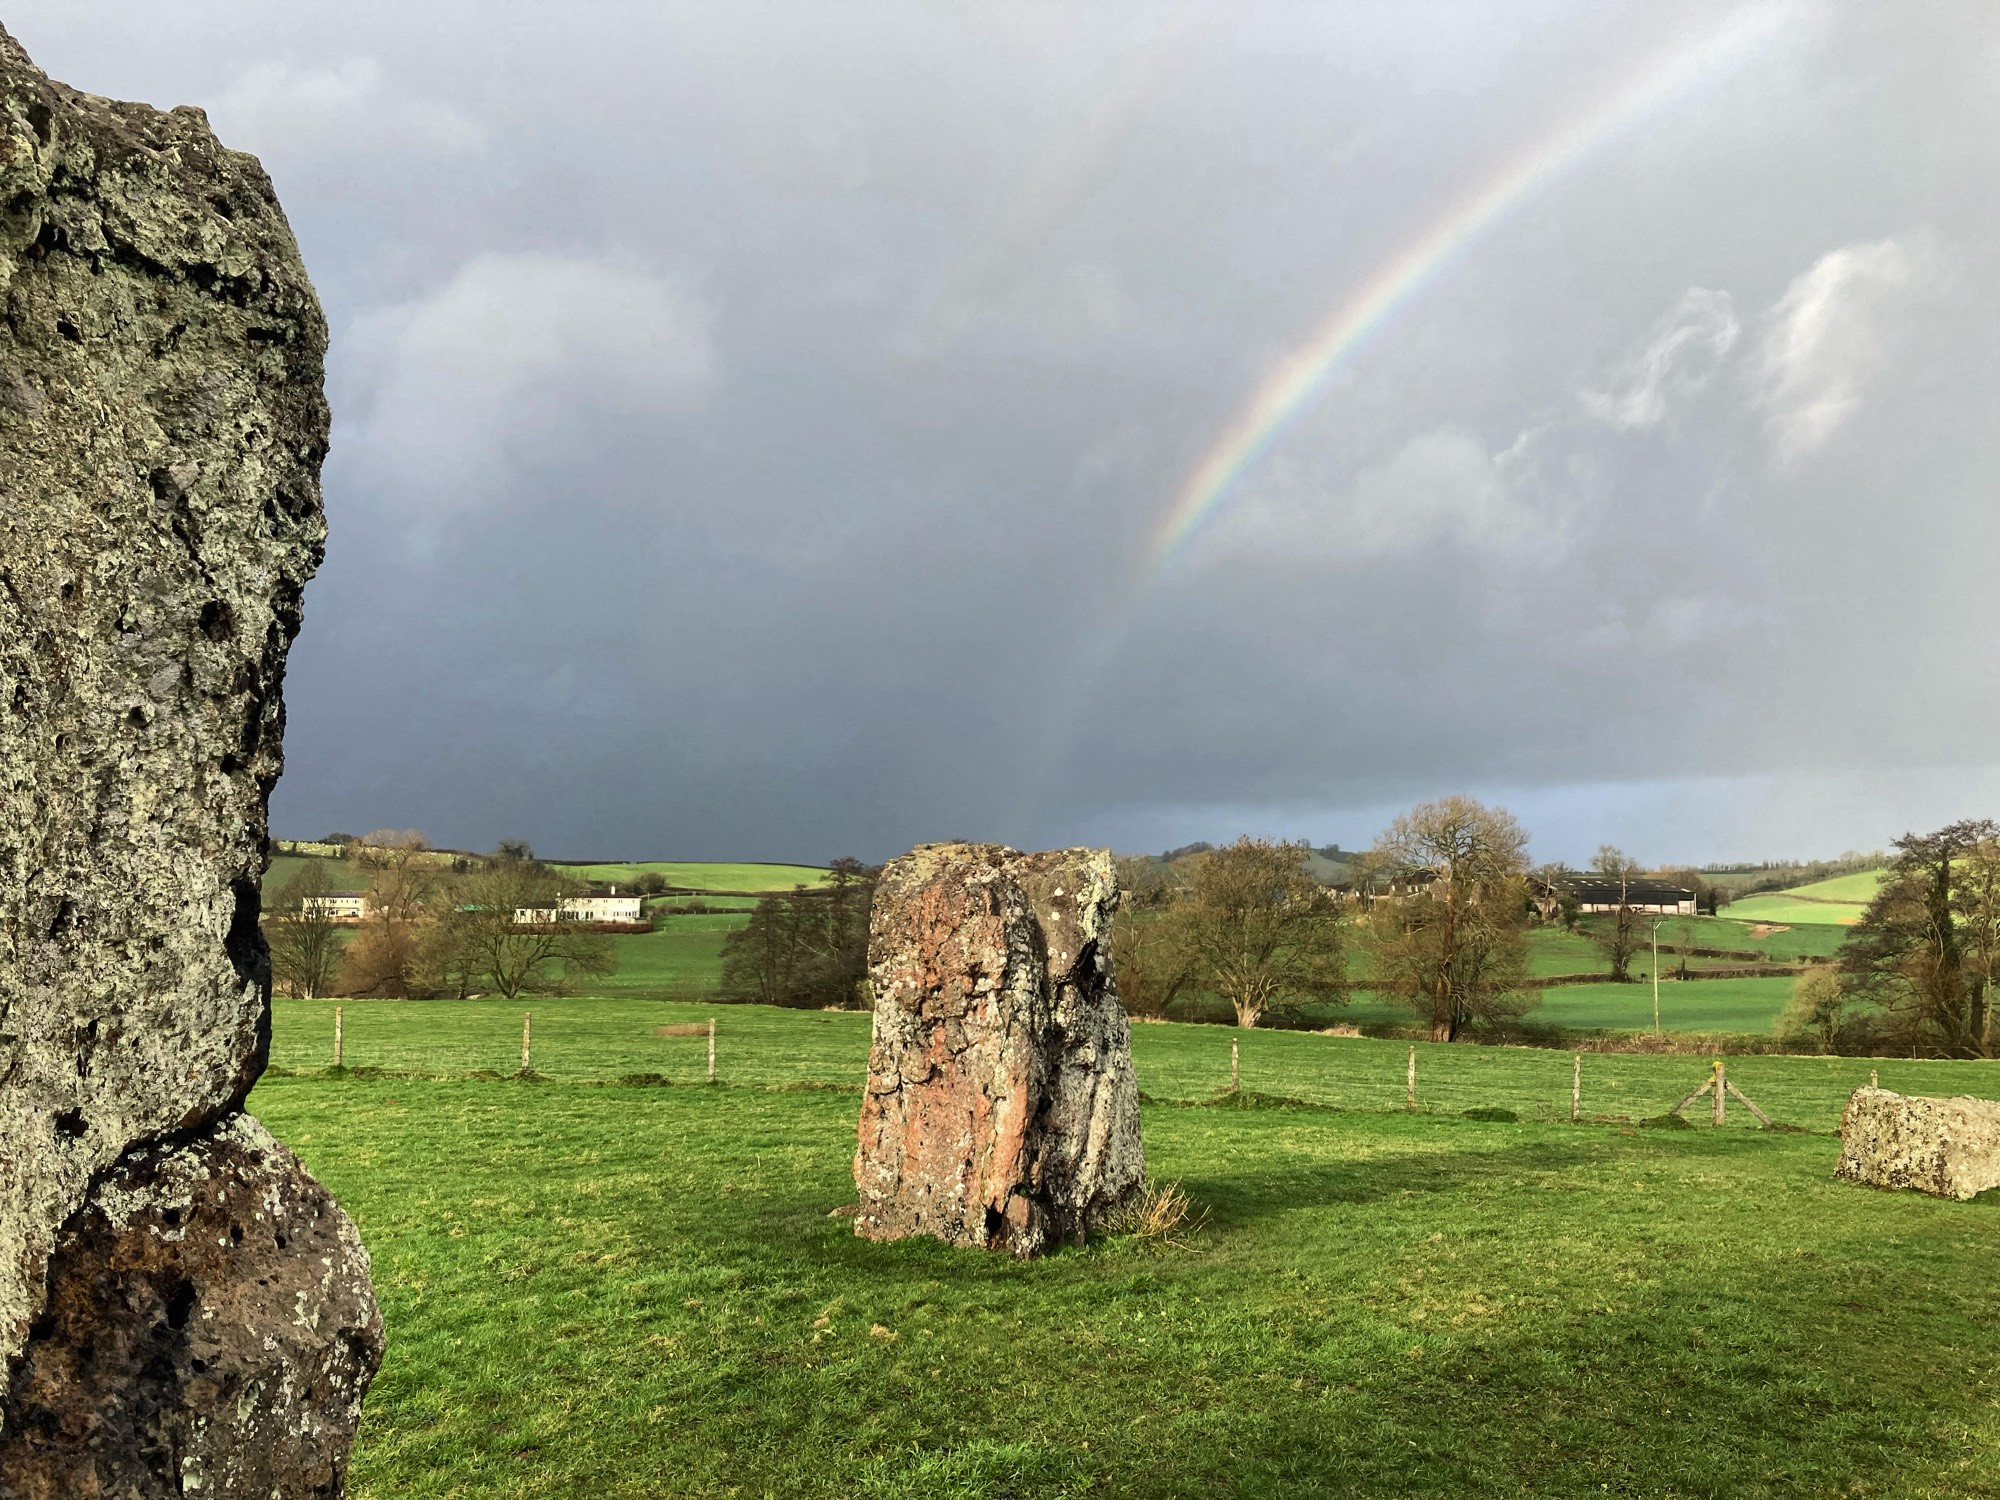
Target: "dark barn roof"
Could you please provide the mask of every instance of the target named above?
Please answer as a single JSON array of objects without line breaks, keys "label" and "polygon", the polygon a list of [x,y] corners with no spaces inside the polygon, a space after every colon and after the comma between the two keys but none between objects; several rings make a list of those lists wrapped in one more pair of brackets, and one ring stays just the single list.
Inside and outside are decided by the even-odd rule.
[{"label": "dark barn roof", "polygon": [[[1638,906],[1676,905],[1694,899],[1694,891],[1665,882],[1649,880],[1628,880],[1623,887],[1623,904]],[[1583,905],[1618,905],[1621,899],[1620,884],[1611,880],[1585,877],[1567,879],[1562,884],[1563,890]]]}]

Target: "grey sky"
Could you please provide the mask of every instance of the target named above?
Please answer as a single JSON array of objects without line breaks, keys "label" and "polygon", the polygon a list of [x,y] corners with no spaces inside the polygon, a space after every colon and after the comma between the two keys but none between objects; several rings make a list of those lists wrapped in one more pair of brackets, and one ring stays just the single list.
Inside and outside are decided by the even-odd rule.
[{"label": "grey sky", "polygon": [[[333,327],[329,552],[293,662],[280,833],[414,824],[441,842],[484,847],[509,834],[572,856],[822,858],[953,836],[1149,847],[1252,830],[1362,843],[1400,803],[1462,789],[1507,801],[1548,856],[1578,859],[1609,837],[1646,859],[1831,852],[2000,804],[1993,564],[1999,535],[2000,22],[1991,6],[1221,5],[338,4],[14,5],[6,23],[55,76],[99,94],[206,106],[224,141],[262,156],[292,217]],[[1352,295],[1538,152],[1580,130],[1574,149],[1459,243],[1320,387],[1163,572],[1148,557],[1178,492],[1273,372]],[[1608,132],[1588,129],[1733,25],[1759,40],[1701,64]]]}]

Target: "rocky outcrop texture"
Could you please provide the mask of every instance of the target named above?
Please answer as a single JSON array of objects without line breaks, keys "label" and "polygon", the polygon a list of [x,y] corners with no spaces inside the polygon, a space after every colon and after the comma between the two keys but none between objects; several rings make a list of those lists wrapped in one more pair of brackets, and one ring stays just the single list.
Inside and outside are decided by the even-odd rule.
[{"label": "rocky outcrop texture", "polygon": [[1936,1098],[1905,1096],[1884,1089],[1864,1087],[1853,1092],[1844,1112],[1841,1127],[1842,1152],[1835,1175],[1864,1185],[1915,1190],[1943,1197],[1966,1199],[2000,1185],[2000,1103],[1971,1097]]},{"label": "rocky outcrop texture", "polygon": [[[329,419],[321,388],[325,325],[271,186],[255,160],[220,147],[199,111],[114,103],[51,82],[0,32],[0,829],[0,1494],[181,1494],[186,1455],[264,1440],[278,1421],[322,1453],[255,1492],[285,1496],[334,1493],[357,1383],[345,1382],[326,1413],[281,1407],[317,1399],[310,1380],[289,1385],[291,1396],[206,1406],[189,1373],[241,1392],[285,1369],[312,1368],[296,1319],[329,1350],[378,1348],[359,1247],[332,1263],[344,1287],[296,1299],[260,1336],[279,1345],[120,1362],[105,1351],[143,1345],[152,1250],[110,1240],[154,1235],[144,1207],[114,1208],[101,1196],[168,1147],[227,1176],[233,1117],[264,1064],[268,1033],[269,967],[258,924],[267,796],[280,768],[281,674],[323,538],[318,479]],[[273,1242],[204,1256],[169,1315],[202,1322],[253,1308],[288,1250]],[[254,1173],[277,1201],[336,1210],[289,1156],[261,1154]],[[46,1440],[89,1429],[97,1480],[41,1481]],[[102,1355],[59,1415],[22,1382],[46,1391],[45,1372]],[[199,1411],[205,1434],[191,1448],[172,1435]]]},{"label": "rocky outcrop texture", "polygon": [[[18,1500],[97,1495],[321,1496],[338,1494],[344,1461],[381,1348],[381,1324],[368,1290],[367,1261],[354,1228],[332,1199],[257,1122],[237,1113],[187,1145],[140,1147],[94,1185],[84,1208],[67,1228],[50,1268],[51,1295],[15,1379],[0,1491]],[[160,1475],[172,1475],[180,1487],[161,1489]]]},{"label": "rocky outcrop texture", "polygon": [[1109,955],[1110,922],[1118,894],[1108,852],[1082,849],[1026,854],[996,845],[934,843],[889,863],[878,883],[871,920],[870,972],[875,1004],[873,1037],[854,1173],[860,1196],[855,1232],[877,1240],[927,1234],[954,1244],[1003,1249],[1025,1256],[1121,1223],[1144,1195],[1144,1162],[1128,1023],[1116,996]]}]

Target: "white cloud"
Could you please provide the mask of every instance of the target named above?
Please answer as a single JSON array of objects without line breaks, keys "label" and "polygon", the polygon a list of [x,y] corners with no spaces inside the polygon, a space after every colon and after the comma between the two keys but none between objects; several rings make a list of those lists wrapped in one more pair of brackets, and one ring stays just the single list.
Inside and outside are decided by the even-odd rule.
[{"label": "white cloud", "polygon": [[1791,465],[1818,449],[1860,408],[1868,388],[1889,358],[1892,313],[1920,273],[1923,258],[1908,240],[1888,239],[1834,249],[1796,279],[1768,314],[1760,351],[1758,400],[1765,409],[1766,431],[1779,461]]},{"label": "white cloud", "polygon": [[382,65],[371,57],[354,57],[323,67],[301,67],[271,59],[255,64],[213,100],[208,112],[219,134],[231,144],[256,153],[351,153],[358,148],[449,155],[480,151],[488,140],[485,126],[458,108],[435,100],[395,95],[387,85]]},{"label": "white cloud", "polygon": [[1584,388],[1578,395],[1587,411],[1612,427],[1628,431],[1655,427],[1665,420],[1676,402],[1697,395],[1717,372],[1738,340],[1740,325],[1729,293],[1692,286],[1655,326],[1645,347],[1619,364],[1609,374],[1603,389]]},{"label": "white cloud", "polygon": [[430,298],[369,314],[352,330],[352,346],[371,396],[357,432],[369,462],[396,476],[396,489],[441,510],[470,505],[490,495],[512,445],[558,433],[582,410],[637,416],[682,414],[701,404],[713,382],[713,356],[706,309],[671,281],[637,268],[542,254],[490,255],[472,260]]},{"label": "white cloud", "polygon": [[1519,558],[1561,544],[1566,526],[1565,512],[1544,480],[1539,452],[1544,429],[1529,429],[1496,455],[1468,429],[1446,425],[1417,435],[1386,460],[1362,470],[1344,490],[1330,493],[1304,476],[1296,465],[1280,462],[1231,519],[1237,536],[1258,550],[1356,560],[1412,553],[1443,542]]}]

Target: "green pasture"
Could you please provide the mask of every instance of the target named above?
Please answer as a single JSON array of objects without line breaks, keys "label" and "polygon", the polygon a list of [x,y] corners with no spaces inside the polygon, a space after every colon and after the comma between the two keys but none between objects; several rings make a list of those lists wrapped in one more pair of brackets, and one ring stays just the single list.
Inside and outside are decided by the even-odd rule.
[{"label": "green pasture", "polygon": [[278,854],[273,856],[264,877],[263,884],[266,906],[271,905],[290,881],[309,865],[319,867],[325,871],[331,889],[362,889],[367,885],[366,872],[345,861],[319,859],[306,856]]},{"label": "green pasture", "polygon": [[[696,1086],[706,1038],[658,1038],[655,1027],[707,1018],[699,1006],[573,1000],[536,1006],[539,1082],[354,1076],[267,1077],[250,1103],[353,1214],[370,1249],[389,1353],[366,1407],[348,1492],[358,1500],[398,1497],[953,1497],[1405,1495],[2000,1496],[2000,1282],[1992,1273],[2000,1194],[1962,1205],[1833,1181],[1839,1103],[1871,1064],[1817,1059],[1732,1059],[1731,1076],[1772,1112],[1816,1132],[1654,1128],[1619,1122],[1656,1113],[1702,1075],[1698,1058],[1584,1057],[1586,1123],[1567,1124],[1570,1057],[1525,1049],[1418,1047],[1420,1111],[1400,1110],[1407,1049],[1395,1043],[1142,1025],[1133,1042],[1145,1090],[1144,1123],[1150,1173],[1183,1186],[1207,1220],[1169,1246],[1116,1235],[1030,1263],[922,1242],[878,1245],[854,1239],[845,1218],[867,1016],[720,1009],[723,1087]],[[350,1038],[432,1072],[472,1058],[511,1068],[520,1018],[511,1005],[349,1003]],[[1880,1062],[1884,1085],[1928,1092],[1994,1092],[1992,1065]],[[276,1050],[297,1064],[323,1037],[329,1006],[280,1003]],[[1237,1039],[1247,1088],[1336,1108],[1215,1098]],[[620,1070],[664,1072],[690,1087],[583,1083]],[[1520,1124],[1462,1118],[1477,1102],[1521,1111]]]},{"label": "green pasture", "polygon": [[594,992],[615,995],[685,996],[694,992],[712,990],[720,983],[722,945],[728,933],[742,926],[748,917],[734,912],[656,917],[653,932],[614,934],[610,939],[618,959],[617,971],[607,978],[589,981]]},{"label": "green pasture", "polygon": [[[1664,976],[1659,986],[1660,1023],[1666,1032],[1769,1034],[1795,983],[1790,976],[1677,980]],[[1653,987],[1649,977],[1636,983],[1609,983],[1553,987],[1542,991],[1542,1003],[1528,1017],[1534,1022],[1576,1030],[1650,1030],[1653,1024]],[[1663,954],[1663,976],[1672,973]]]},{"label": "green pasture", "polygon": [[[706,1067],[706,1022],[717,1021],[719,1077],[744,1087],[860,1087],[873,1023],[867,1014],[649,1000],[545,999],[513,1001],[275,1001],[271,1060],[286,1073],[317,1076],[330,1070],[334,1005],[342,1006],[345,1068],[419,1078],[447,1079],[517,1071],[523,1012],[533,1014],[533,1070],[559,1081],[605,1083],[641,1077],[666,1084],[699,1084]],[[1231,1044],[1237,1048],[1245,1091],[1348,1109],[1403,1108],[1409,1043],[1176,1023],[1134,1026],[1133,1051],[1142,1089],[1159,1101],[1201,1101],[1228,1087]],[[1730,1074],[1767,1110],[1788,1123],[1817,1130],[1833,1129],[1849,1092],[1879,1068],[1884,1087],[1927,1093],[1986,1093],[2000,1086],[2000,1063],[1748,1056],[1729,1059]],[[1418,1043],[1419,1107],[1446,1112],[1495,1106],[1542,1118],[1568,1117],[1572,1054],[1547,1048]],[[1685,1055],[1587,1053],[1584,1062],[1586,1112],[1633,1121],[1662,1113],[1705,1077],[1705,1060]],[[1682,984],[1688,993],[1729,982]],[[1663,1012],[1674,988],[1662,985]]]},{"label": "green pasture", "polygon": [[559,868],[583,879],[608,883],[633,883],[645,874],[658,874],[669,886],[699,891],[787,892],[799,885],[817,885],[827,877],[827,869],[813,866],[735,862],[650,862],[559,864]]},{"label": "green pasture", "polygon": [[1886,868],[1852,873],[1788,888],[1778,894],[1866,905],[1874,897],[1888,876]]},{"label": "green pasture", "polygon": [[[1823,914],[1815,921],[1785,925],[1785,930],[1752,937],[1752,921],[1736,919],[1737,905],[1726,908],[1733,915],[1720,917],[1670,918],[1660,931],[1661,943],[1681,943],[1683,924],[1692,924],[1691,945],[1725,950],[1760,952],[1775,962],[1792,962],[1802,958],[1832,958],[1847,935],[1845,927],[1832,922]],[[1663,969],[1669,966],[1666,954],[1662,955]]]},{"label": "green pasture", "polygon": [[1823,901],[1805,901],[1781,894],[1747,896],[1726,907],[1732,920],[1740,922],[1850,926],[1859,919],[1864,909],[1860,903],[1850,905]]}]

